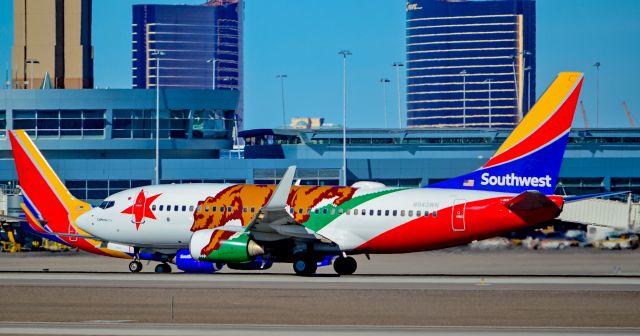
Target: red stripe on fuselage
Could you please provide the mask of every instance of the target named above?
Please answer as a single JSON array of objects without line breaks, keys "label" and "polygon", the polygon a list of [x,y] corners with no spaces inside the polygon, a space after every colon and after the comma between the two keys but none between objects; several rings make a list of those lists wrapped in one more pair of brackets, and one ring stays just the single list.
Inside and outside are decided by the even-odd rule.
[{"label": "red stripe on fuselage", "polygon": [[550,197],[557,207],[540,208],[525,214],[517,215],[504,206],[502,202],[506,197],[493,198],[466,203],[465,212],[465,231],[453,231],[452,216],[453,207],[445,208],[437,211],[437,217],[420,217],[383,233],[358,247],[353,251],[359,253],[405,253],[438,249],[466,244],[474,240],[479,240],[493,237],[539,224],[554,218],[559,214],[559,208],[563,205],[562,197]]},{"label": "red stripe on fuselage", "polygon": [[[69,233],[69,214],[67,210],[36,166],[17,139],[9,132],[15,164],[21,188],[25,191],[33,205],[41,215],[43,219],[47,221],[48,227],[55,233]],[[84,239],[79,238],[72,242],[70,237],[63,237],[58,237],[72,246],[79,248],[88,252],[103,255],[108,255],[96,248]]]}]

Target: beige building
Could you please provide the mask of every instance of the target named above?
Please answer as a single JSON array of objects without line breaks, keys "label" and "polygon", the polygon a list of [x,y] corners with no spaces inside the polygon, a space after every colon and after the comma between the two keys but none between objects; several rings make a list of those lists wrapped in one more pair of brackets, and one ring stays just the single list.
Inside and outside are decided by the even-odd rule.
[{"label": "beige building", "polygon": [[[14,44],[12,52],[12,87],[17,88],[39,88],[42,84],[45,74],[49,73],[52,87],[70,89],[93,88],[93,52],[91,44],[91,20],[92,0],[14,0]],[[33,77],[33,83],[29,82]]]}]

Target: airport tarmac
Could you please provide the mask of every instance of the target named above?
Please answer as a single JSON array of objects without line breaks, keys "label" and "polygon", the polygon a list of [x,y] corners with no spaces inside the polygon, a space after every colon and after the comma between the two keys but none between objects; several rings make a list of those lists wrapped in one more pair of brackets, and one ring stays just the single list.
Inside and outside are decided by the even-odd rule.
[{"label": "airport tarmac", "polygon": [[[257,334],[263,325],[268,334],[319,333],[324,331],[347,335],[379,333],[456,335],[461,334],[574,334],[595,333],[640,334],[640,253],[636,251],[600,251],[579,249],[564,251],[470,251],[466,248],[433,252],[388,256],[358,257],[360,266],[357,276],[336,277],[328,266],[318,276],[307,278],[291,275],[290,265],[278,265],[269,270],[257,272],[227,271],[212,275],[175,273],[163,274],[125,272],[128,261],[81,254],[51,254],[0,255],[0,287],[2,298],[0,319],[0,334],[71,334],[70,330],[102,330],[98,334],[150,334],[164,324],[182,324],[187,334],[202,334],[215,329],[221,335]],[[173,330],[167,327],[161,335]]]}]

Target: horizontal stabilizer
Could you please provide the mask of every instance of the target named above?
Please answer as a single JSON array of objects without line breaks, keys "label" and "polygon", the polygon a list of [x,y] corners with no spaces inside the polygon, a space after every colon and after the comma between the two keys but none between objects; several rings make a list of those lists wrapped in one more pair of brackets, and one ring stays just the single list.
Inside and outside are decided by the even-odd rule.
[{"label": "horizontal stabilizer", "polygon": [[522,211],[530,211],[550,207],[557,207],[557,205],[542,193],[538,191],[526,191],[503,203],[505,207],[506,207],[512,211],[518,213]]}]

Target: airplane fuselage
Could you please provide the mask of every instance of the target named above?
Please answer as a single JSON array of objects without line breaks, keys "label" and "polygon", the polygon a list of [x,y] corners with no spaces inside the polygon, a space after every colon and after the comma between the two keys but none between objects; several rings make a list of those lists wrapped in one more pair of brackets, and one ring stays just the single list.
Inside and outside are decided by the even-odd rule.
[{"label": "airplane fuselage", "polygon": [[[335,243],[341,251],[353,253],[397,253],[429,250],[451,246],[508,232],[553,218],[557,213],[541,211],[527,215],[513,213],[502,204],[515,194],[468,190],[416,188],[368,188],[299,186],[292,188],[289,194],[287,212],[302,225],[306,234]],[[100,207],[92,209],[77,220],[80,228],[105,240],[142,247],[181,249],[187,247],[194,231],[219,228],[241,228],[249,224],[258,211],[265,205],[275,186],[223,184],[183,184],[179,185],[156,185],[122,191],[107,198]],[[560,208],[563,199],[551,198]]]}]

